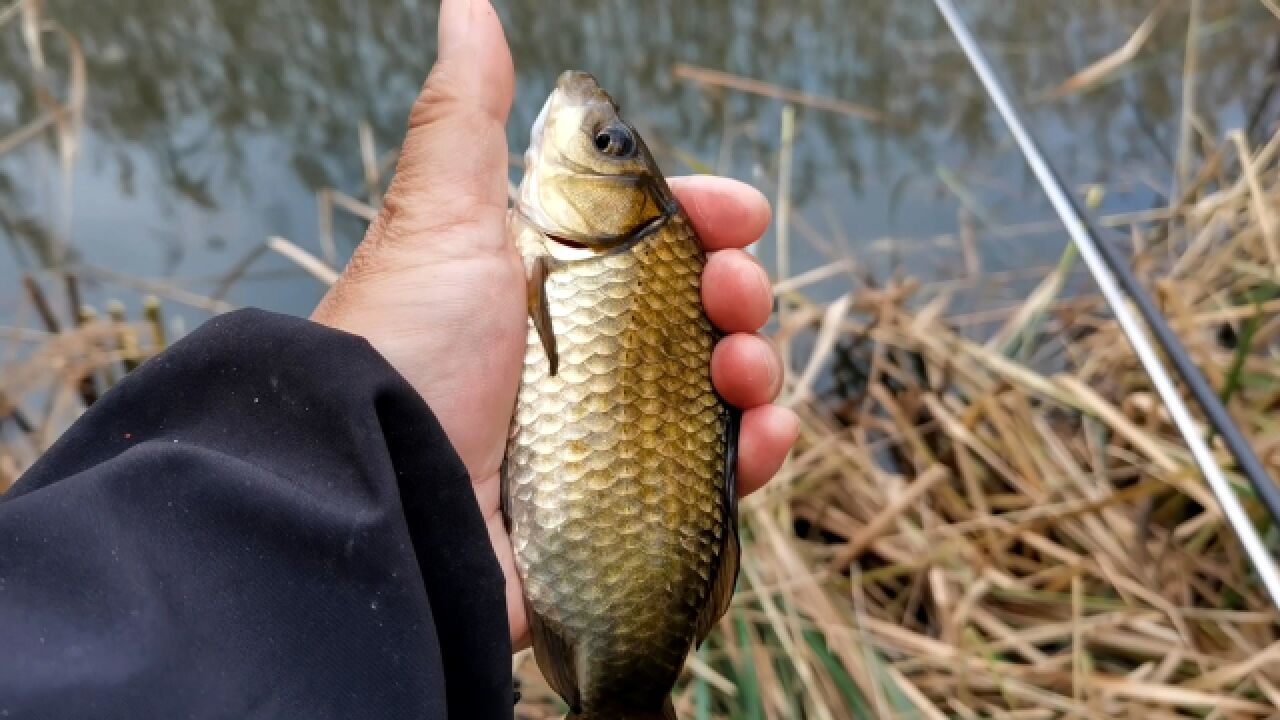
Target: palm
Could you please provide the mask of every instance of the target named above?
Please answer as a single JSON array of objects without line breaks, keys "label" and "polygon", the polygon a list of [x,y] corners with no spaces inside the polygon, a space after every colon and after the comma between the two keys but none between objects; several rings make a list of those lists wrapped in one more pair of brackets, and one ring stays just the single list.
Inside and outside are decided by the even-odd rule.
[{"label": "palm", "polygon": [[[507,582],[508,620],[514,642],[522,639],[527,629],[518,577],[514,571],[512,548],[501,518],[499,474],[522,361],[526,327],[523,267],[516,250],[504,241],[504,212],[498,208],[482,210],[471,224],[451,228],[449,242],[459,247],[494,247],[494,251],[475,256],[417,257],[413,265],[395,271],[404,287],[376,293],[357,302],[344,302],[368,286],[360,268],[382,261],[361,257],[386,251],[367,239],[338,285],[317,310],[315,319],[344,328],[378,327],[377,336],[366,335],[384,357],[415,387],[435,414],[472,478],[479,506]],[[394,184],[386,203],[394,208],[403,189]],[[380,230],[381,220],[369,233]]]},{"label": "palm", "polygon": [[[484,1],[444,0],[440,22],[441,55],[413,111],[397,172],[381,212],[342,277],[313,314],[312,319],[365,337],[420,393],[440,422],[471,477],[493,547],[505,575],[508,618],[513,643],[524,644],[528,630],[511,545],[502,521],[499,474],[522,365],[527,326],[523,262],[506,237],[507,150],[504,127],[513,92],[512,62],[495,13]],[[671,182],[711,254],[703,279],[703,299],[710,319],[729,335],[717,346],[710,371],[718,392],[743,410],[738,470],[740,492],[758,488],[776,471],[794,441],[797,428],[794,414],[770,405],[781,383],[777,353],[754,332],[766,321],[772,301],[766,278],[754,260],[739,249],[758,238],[769,221],[768,205],[756,191],[731,181],[703,178]]]}]

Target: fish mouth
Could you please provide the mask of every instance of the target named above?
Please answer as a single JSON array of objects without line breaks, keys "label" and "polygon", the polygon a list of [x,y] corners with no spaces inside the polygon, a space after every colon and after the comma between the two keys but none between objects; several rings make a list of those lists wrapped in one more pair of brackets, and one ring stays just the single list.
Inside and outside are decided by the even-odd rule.
[{"label": "fish mouth", "polygon": [[600,86],[594,76],[589,73],[570,70],[562,73],[557,79],[556,85],[546,99],[531,128],[530,142],[526,154],[527,166],[540,155],[546,121],[555,107],[564,106],[574,107],[596,102],[608,103],[616,112],[618,108],[613,100]]},{"label": "fish mouth", "polygon": [[591,74],[583,71],[569,70],[562,73],[557,79],[555,94],[561,95],[568,104],[576,106],[597,103],[606,103],[613,107],[615,112],[619,109],[611,96],[603,90],[596,78]]}]

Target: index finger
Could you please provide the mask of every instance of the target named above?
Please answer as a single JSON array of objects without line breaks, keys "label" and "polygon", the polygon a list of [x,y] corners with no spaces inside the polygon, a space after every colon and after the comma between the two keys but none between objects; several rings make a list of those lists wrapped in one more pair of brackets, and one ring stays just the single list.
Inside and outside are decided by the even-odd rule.
[{"label": "index finger", "polygon": [[763,194],[751,186],[736,180],[717,176],[702,175],[669,178],[669,185],[694,226],[706,250],[712,251],[730,248],[742,248],[755,242],[762,236],[771,219],[769,203]]}]

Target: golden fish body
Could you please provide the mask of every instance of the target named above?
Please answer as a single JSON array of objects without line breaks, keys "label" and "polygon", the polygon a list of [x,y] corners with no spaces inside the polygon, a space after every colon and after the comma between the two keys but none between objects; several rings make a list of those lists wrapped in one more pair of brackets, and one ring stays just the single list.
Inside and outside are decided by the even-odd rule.
[{"label": "golden fish body", "polygon": [[[704,251],[638,137],[631,138],[640,162],[621,164],[620,177],[643,177],[640,190],[571,179],[615,168],[608,162],[593,166],[563,156],[557,169],[547,143],[576,142],[570,129],[553,123],[587,124],[586,141],[600,146],[599,118],[557,115],[559,102],[573,107],[592,101],[613,132],[620,126],[613,103],[584,73],[564,74],[537,125],[519,208],[511,221],[516,243],[530,268],[531,325],[504,473],[504,501],[539,666],[571,708],[570,719],[633,720],[675,717],[668,697],[689,652],[727,608],[737,570],[737,539],[731,449],[736,441],[735,421],[712,387],[709,368],[716,333],[703,312],[700,293]],[[612,212],[611,227],[590,227]],[[607,239],[592,246],[590,232]],[[611,202],[626,209],[599,210]]]}]

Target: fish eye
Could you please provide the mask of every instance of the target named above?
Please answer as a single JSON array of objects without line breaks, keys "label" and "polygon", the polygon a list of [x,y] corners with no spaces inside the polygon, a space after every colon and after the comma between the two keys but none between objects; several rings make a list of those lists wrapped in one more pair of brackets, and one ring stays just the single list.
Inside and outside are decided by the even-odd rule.
[{"label": "fish eye", "polygon": [[594,137],[593,141],[597,150],[605,154],[617,157],[627,157],[633,154],[635,147],[635,142],[629,129],[621,125],[609,125],[598,130]]}]

